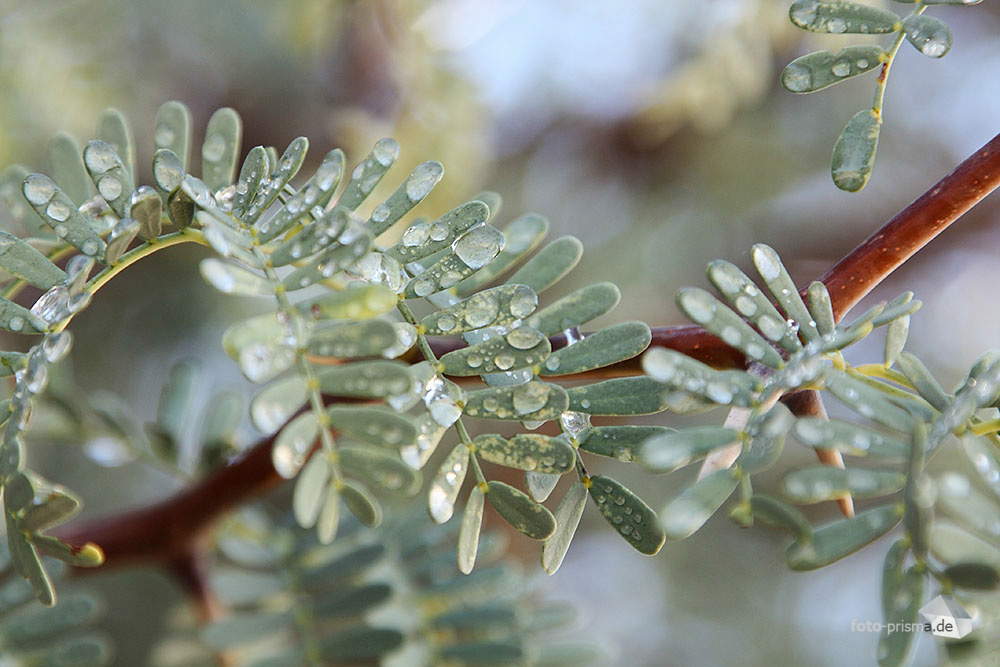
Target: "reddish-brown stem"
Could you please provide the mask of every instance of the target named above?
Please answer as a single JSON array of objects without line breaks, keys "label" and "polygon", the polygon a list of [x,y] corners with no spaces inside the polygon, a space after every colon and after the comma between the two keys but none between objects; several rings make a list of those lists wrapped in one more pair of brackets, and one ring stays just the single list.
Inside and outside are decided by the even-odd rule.
[{"label": "reddish-brown stem", "polygon": [[[200,539],[221,515],[233,508],[275,487],[283,480],[272,467],[270,438],[259,443],[242,459],[215,472],[171,498],[146,508],[68,526],[54,532],[65,541],[78,546],[93,540],[105,550],[106,564],[111,566],[141,562],[158,562],[175,568],[182,577],[199,577],[195,564],[182,565]],[[880,283],[886,276],[1000,184],[1000,134],[823,275],[821,279],[830,290],[838,318]],[[741,367],[745,362],[741,354],[696,326],[656,328],[652,344],[685,352],[715,366]],[[594,373],[566,378],[630,376],[640,372],[637,360],[631,360]],[[459,340],[435,339],[435,353],[442,354],[459,345]],[[552,339],[555,347],[566,344],[563,336]]]},{"label": "reddish-brown stem", "polygon": [[996,188],[1000,185],[1000,135],[998,135],[899,213],[874,234],[828,270],[819,278],[827,287],[830,292],[835,315],[838,319],[865,296],[892,272]]}]

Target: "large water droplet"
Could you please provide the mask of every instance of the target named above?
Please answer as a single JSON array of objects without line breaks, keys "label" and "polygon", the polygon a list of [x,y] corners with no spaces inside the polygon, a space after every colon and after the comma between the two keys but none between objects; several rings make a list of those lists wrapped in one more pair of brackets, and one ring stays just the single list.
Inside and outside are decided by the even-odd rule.
[{"label": "large water droplet", "polygon": [[70,207],[65,202],[55,199],[51,201],[46,209],[46,215],[55,221],[62,222],[67,220],[71,211]]},{"label": "large water droplet", "polygon": [[417,166],[408,178],[405,185],[406,194],[411,201],[418,202],[426,197],[441,178],[443,171],[441,164],[437,162],[426,162]]},{"label": "large water droplet", "polygon": [[54,195],[56,190],[54,182],[46,176],[38,174],[30,174],[25,180],[23,188],[23,192],[26,199],[35,206],[42,206],[49,202]]},{"label": "large water droplet", "polygon": [[482,292],[474,295],[463,303],[464,309],[463,317],[469,326],[477,327],[483,327],[495,321],[499,311],[499,304],[495,295],[488,292]]},{"label": "large water droplet", "polygon": [[213,162],[217,161],[222,158],[226,150],[226,142],[224,137],[218,132],[214,132],[207,137],[202,147],[202,154],[204,159]]},{"label": "large water droplet", "polygon": [[478,269],[486,265],[494,259],[500,251],[504,242],[503,234],[498,230],[490,226],[481,226],[472,230],[457,240],[454,246],[454,250],[458,257],[468,266],[473,269]]},{"label": "large water droplet", "polygon": [[116,166],[119,160],[117,154],[111,145],[101,141],[92,141],[88,145],[84,152],[84,157],[87,168],[92,172],[96,174],[102,174]]},{"label": "large water droplet", "polygon": [[506,336],[506,341],[513,347],[517,349],[524,350],[530,349],[540,343],[543,337],[541,333],[531,327],[525,326],[521,326],[509,332]]},{"label": "large water droplet", "polygon": [[789,90],[793,92],[804,92],[810,90],[812,86],[812,75],[809,68],[801,64],[791,63],[783,70],[781,79],[784,86]]},{"label": "large water droplet", "polygon": [[514,408],[518,415],[523,415],[538,411],[545,407],[552,389],[547,385],[543,383],[532,381],[515,389],[512,396]]},{"label": "large water droplet", "polygon": [[398,156],[399,152],[399,145],[394,139],[388,138],[383,138],[376,143],[373,149],[372,154],[375,159],[381,166],[386,167],[391,166]]}]

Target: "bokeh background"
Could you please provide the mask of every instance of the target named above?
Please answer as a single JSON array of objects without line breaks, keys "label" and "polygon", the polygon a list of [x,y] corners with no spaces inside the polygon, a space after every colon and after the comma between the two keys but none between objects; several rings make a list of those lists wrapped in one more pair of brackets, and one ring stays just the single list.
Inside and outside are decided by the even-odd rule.
[{"label": "bokeh background", "polygon": [[[198,129],[218,106],[235,106],[245,120],[245,145],[285,145],[298,134],[309,136],[315,157],[338,145],[357,160],[382,136],[395,136],[404,148],[394,181],[423,159],[443,161],[446,177],[420,211],[433,216],[486,187],[504,195],[503,220],[534,210],[550,218],[553,236],[573,233],[586,244],[584,260],[551,296],[604,279],[622,287],[623,303],[597,326],[634,318],[658,325],[682,322],[672,297],[683,284],[704,285],[704,264],[720,256],[748,268],[750,245],[764,241],[780,251],[797,280],[808,282],[1000,130],[1000,6],[934,8],[953,29],[955,42],[946,58],[931,61],[904,43],[890,79],[879,155],[871,182],[861,194],[840,193],[829,178],[829,155],[839,131],[855,111],[870,105],[874,80],[866,76],[813,95],[793,96],[776,84],[782,65],[806,51],[844,47],[850,39],[803,34],[787,22],[788,0],[181,0],[0,0],[0,164],[19,162],[43,171],[48,137],[62,128],[89,140],[97,114],[108,105],[124,110],[134,122],[147,177],[154,113],[163,100],[180,99],[192,108]],[[766,529],[739,530],[721,514],[687,542],[667,545],[656,559],[639,557],[590,512],[561,572],[538,583],[545,595],[580,602],[579,633],[606,646],[615,665],[837,665],[873,663],[877,635],[851,632],[851,621],[881,621],[878,586],[886,540],[818,573],[791,574],[780,561],[785,537]],[[197,275],[199,252],[184,248],[159,254],[112,283],[73,325],[75,381],[84,389],[117,391],[137,414],[152,420],[160,387],[174,362],[196,356],[205,367],[200,395],[227,388],[250,389],[217,341],[223,328],[250,305],[215,294]],[[912,322],[909,347],[947,382],[955,382],[980,352],[1000,345],[996,286],[1000,280],[1000,201],[994,196],[934,242],[872,295],[877,301],[912,289],[925,304]],[[106,626],[115,637],[121,665],[147,664],[158,638],[176,621],[178,593],[161,573],[136,570],[92,576],[87,584],[103,589],[111,604]],[[81,493],[91,517],[169,495],[178,483],[138,465],[105,469],[71,447],[37,447],[39,469]],[[597,462],[658,508],[696,474],[693,469],[658,478],[615,462]],[[811,452],[790,445],[771,483],[788,467],[812,461]],[[514,538],[513,551],[534,567],[538,546]],[[915,664],[937,664],[934,642],[923,637]],[[870,341],[852,352],[856,360],[880,358],[880,341]],[[816,522],[834,517],[834,507],[817,507],[810,515]],[[650,423],[678,424],[678,419],[659,415]]]}]

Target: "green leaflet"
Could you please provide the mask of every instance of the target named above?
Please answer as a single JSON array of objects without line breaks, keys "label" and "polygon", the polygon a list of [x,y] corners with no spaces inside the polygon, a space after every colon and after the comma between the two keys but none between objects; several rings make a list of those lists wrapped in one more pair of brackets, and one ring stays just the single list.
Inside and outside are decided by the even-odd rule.
[{"label": "green leaflet", "polygon": [[49,145],[49,162],[53,179],[74,203],[79,206],[91,198],[92,194],[92,188],[90,178],[84,165],[80,146],[72,136],[64,132],[60,132],[53,137]]},{"label": "green leaflet", "polygon": [[954,565],[969,562],[974,562],[987,565],[1000,571],[1000,547],[968,532],[952,523],[946,521],[938,520],[931,524],[929,530],[930,551],[945,564]]},{"label": "green leaflet", "polygon": [[526,433],[507,439],[495,434],[479,435],[473,442],[478,455],[487,461],[511,468],[548,474],[561,474],[572,470],[577,458],[574,449],[564,438]]},{"label": "green leaflet", "polygon": [[47,323],[29,310],[13,302],[0,298],[0,328],[13,333],[32,334],[44,332],[48,327]]},{"label": "green leaflet", "polygon": [[626,378],[616,378],[588,385],[573,388],[568,391],[570,410],[593,415],[639,415],[654,414],[662,411],[668,407],[665,397],[667,387],[648,377],[630,377]]},{"label": "green leaflet", "polygon": [[795,324],[791,325],[807,341],[816,341],[820,336],[811,314],[802,299],[794,282],[774,249],[764,244],[755,244],[751,252],[751,256],[755,267],[771,293],[775,297],[778,306]]},{"label": "green leaflet", "polygon": [[[923,603],[926,575],[921,567],[912,566],[903,573],[901,577],[883,581],[883,615],[885,623],[879,639],[878,657],[880,666],[890,666],[905,665],[915,636],[919,610]],[[900,628],[890,633],[889,627]],[[909,632],[901,628],[910,628]]]},{"label": "green leaflet", "polygon": [[332,292],[300,303],[296,306],[302,314],[318,319],[348,319],[357,321],[365,320],[382,315],[395,308],[398,301],[394,292],[383,285],[369,284],[349,288],[341,292]]},{"label": "green leaflet", "polygon": [[361,441],[389,448],[396,448],[415,442],[417,435],[416,427],[410,419],[391,410],[374,407],[334,407],[327,408],[326,413],[331,426],[345,435]]},{"label": "green leaflet", "polygon": [[356,362],[355,363],[321,369],[316,373],[323,393],[341,396],[365,398],[378,398],[405,393],[410,390],[411,378],[406,365],[398,362],[386,361]]},{"label": "green leaflet", "polygon": [[122,112],[116,109],[106,109],[100,115],[98,121],[96,135],[99,140],[108,144],[121,159],[130,183],[136,176],[135,163],[135,144],[130,124]]},{"label": "green leaflet", "polygon": [[66,279],[66,273],[51,262],[48,258],[26,242],[8,232],[0,231],[0,268],[17,277],[43,290],[47,290],[60,283]]},{"label": "green leaflet", "polygon": [[638,460],[637,450],[649,439],[674,432],[674,430],[666,427],[654,426],[622,425],[624,426],[615,426],[587,427],[576,436],[579,449],[598,455],[617,459],[626,462]]},{"label": "green leaflet", "polygon": [[834,449],[853,456],[864,456],[891,461],[902,461],[907,459],[910,447],[909,443],[852,423],[835,420],[828,420],[812,417],[802,417],[797,419],[794,428],[795,435],[802,444],[812,447],[824,449]]},{"label": "green leaflet", "polygon": [[1000,498],[1000,459],[992,446],[981,439],[967,436],[962,438],[963,450],[979,475],[981,480],[993,493],[995,497]]},{"label": "green leaflet", "polygon": [[[504,248],[494,261],[453,288],[456,294],[464,296],[469,295],[490,282],[520,261],[538,246],[548,232],[549,223],[547,219],[537,214],[531,213],[517,218],[502,229],[506,242]],[[495,219],[497,211],[491,211],[491,217]]]},{"label": "green leaflet", "polygon": [[377,205],[366,223],[372,232],[373,236],[377,237],[396,223],[417,204],[427,197],[442,177],[444,172],[443,166],[439,162],[431,161],[419,164],[406,179],[390,196],[387,200]]},{"label": "green leaflet", "polygon": [[547,421],[556,418],[568,408],[569,400],[566,391],[559,386],[536,381],[531,381],[523,385],[498,387],[466,392],[464,412],[470,416],[479,418],[530,421]]},{"label": "green leaflet", "polygon": [[[169,149],[158,149],[154,155],[153,160],[153,175],[156,186],[162,198],[166,200],[168,195],[178,190],[185,174],[181,159]],[[179,222],[175,217],[175,225]],[[172,218],[174,212],[171,210]],[[182,227],[186,225],[177,225]]]},{"label": "green leaflet", "polygon": [[351,233],[353,228],[349,226],[338,242],[333,243],[325,250],[321,252],[307,264],[290,273],[283,279],[281,284],[288,290],[294,290],[304,288],[322,280],[333,276],[342,270],[351,266],[371,248],[373,239],[367,229],[356,235]]},{"label": "green leaflet", "polygon": [[273,433],[279,428],[308,400],[308,388],[305,379],[300,376],[294,375],[277,381],[267,386],[255,396],[250,405],[250,412],[251,420],[258,429],[264,433]]},{"label": "green leaflet", "polygon": [[235,264],[212,257],[202,260],[199,266],[200,273],[206,281],[222,293],[240,296],[274,296],[275,288],[266,277]]},{"label": "green leaflet", "polygon": [[303,229],[296,234],[290,234],[288,238],[270,252],[270,256],[273,266],[278,267],[307,258],[331,245],[352,223],[356,232],[367,231],[356,216],[344,209],[338,207],[326,212],[314,206],[309,216],[305,217],[307,221]]},{"label": "green leaflet", "polygon": [[892,504],[859,513],[855,518],[832,522],[814,530],[812,539],[808,541],[796,541],[789,545],[785,552],[785,559],[791,569],[799,571],[810,570],[825,566],[858,550],[886,533],[899,523],[903,512],[901,504]]},{"label": "green leaflet", "polygon": [[640,322],[625,322],[595,332],[587,336],[582,340],[554,352],[548,357],[540,370],[540,375],[565,375],[600,368],[635,357],[647,348],[651,340],[651,333],[647,324]]},{"label": "green leaflet", "polygon": [[883,34],[895,32],[900,29],[900,17],[894,13],[858,3],[843,1],[797,0],[790,6],[789,15],[792,23],[803,29],[815,32],[840,34],[845,33]]},{"label": "green leaflet", "polygon": [[576,481],[569,489],[557,508],[554,516],[556,524],[556,530],[543,544],[541,554],[541,563],[547,574],[554,574],[560,567],[575,535],[585,507],[588,494],[587,486],[582,481]]},{"label": "green leaflet", "polygon": [[589,492],[602,515],[615,530],[636,550],[647,555],[655,555],[662,548],[667,536],[656,515],[641,499],[620,483],[610,478],[601,476],[591,476],[590,481]]},{"label": "green leaflet", "polygon": [[739,477],[730,469],[723,469],[715,472],[699,480],[692,486],[686,489],[660,512],[660,520],[667,537],[673,540],[679,540],[688,537],[701,528],[704,524],[730,496],[739,482]]},{"label": "green leaflet", "polygon": [[529,326],[522,325],[504,334],[495,336],[465,348],[447,353],[441,357],[440,362],[443,372],[448,375],[459,376],[472,376],[501,371],[513,370],[534,366],[541,363],[549,355],[551,348],[548,338]]},{"label": "green leaflet", "polygon": [[767,524],[788,530],[799,541],[807,541],[812,539],[812,526],[801,512],[794,506],[778,498],[760,494],[754,494],[750,501],[751,511],[754,517]]},{"label": "green leaflet", "polygon": [[784,404],[778,403],[761,418],[756,419],[749,424],[748,429],[750,440],[749,446],[741,453],[738,463],[745,474],[755,474],[768,469],[776,462],[781,453],[783,447],[785,436],[795,421],[794,417]]},{"label": "green leaflet", "polygon": [[717,371],[704,364],[681,353],[665,348],[652,348],[644,355],[642,361],[643,370],[656,381],[661,382],[665,391],[663,398],[666,407],[679,414],[709,409],[715,405],[732,405],[740,407],[750,407],[757,401],[756,394],[760,389],[760,382],[752,376],[738,371]]},{"label": "green leaflet", "polygon": [[258,640],[263,637],[291,630],[293,621],[291,613],[286,611],[274,613],[248,613],[230,616],[214,622],[202,631],[201,638],[210,647],[219,651],[240,647]]},{"label": "green leaflet", "polygon": [[898,357],[904,347],[908,335],[909,325],[909,315],[894,319],[887,327],[884,354],[884,360],[887,368],[895,364]]},{"label": "green leaflet", "polygon": [[243,129],[241,117],[234,109],[226,107],[216,110],[209,119],[202,148],[202,177],[207,186],[214,192],[230,184],[234,181],[236,167],[238,162]]},{"label": "green leaflet", "polygon": [[1000,571],[991,566],[978,563],[963,563],[950,566],[945,569],[944,573],[954,586],[961,588],[977,590],[994,590],[1000,586]]},{"label": "green leaflet", "polygon": [[836,322],[833,311],[831,297],[824,283],[815,280],[808,286],[806,297],[808,309],[816,323],[817,329],[822,337],[832,335],[836,332]]},{"label": "green leaflet", "polygon": [[853,77],[878,69],[881,64],[884,52],[879,45],[854,45],[845,48],[836,54],[829,51],[819,51],[807,54],[795,59],[786,66],[781,75],[781,83],[789,91],[795,93],[807,93],[817,91]]},{"label": "green leaflet", "polygon": [[905,483],[905,476],[901,473],[889,470],[876,470],[860,468],[849,468],[845,469],[826,466],[812,466],[793,471],[787,474],[782,481],[782,490],[785,495],[797,503],[806,504],[839,498],[849,494],[857,498],[868,498],[888,495],[902,490]]},{"label": "green leaflet", "polygon": [[904,292],[889,302],[877,312],[872,320],[873,325],[878,327],[888,323],[897,318],[912,314],[918,310],[922,305],[921,300],[913,300],[913,292]]},{"label": "green leaflet", "polygon": [[536,293],[540,293],[552,286],[572,270],[582,257],[583,247],[579,240],[571,236],[564,236],[549,243],[507,280],[507,284],[523,284],[532,288]]},{"label": "green leaflet", "polygon": [[397,333],[392,323],[386,320],[376,318],[357,322],[347,322],[313,330],[310,335],[307,350],[310,355],[331,358],[352,358],[378,356],[397,342]]},{"label": "green leaflet", "polygon": [[[321,451],[313,455],[304,466],[296,481],[292,501],[293,513],[299,525],[305,528],[310,528],[316,524],[325,500],[331,476],[331,468],[329,460],[326,454]],[[335,491],[330,495],[337,495]]]},{"label": "green leaflet", "polygon": [[232,214],[241,220],[243,220],[252,199],[256,194],[263,178],[267,180],[269,169],[267,151],[261,146],[256,146],[250,150],[242,166],[233,192],[232,207]]},{"label": "green leaflet", "polygon": [[245,212],[241,217],[244,224],[253,224],[277,199],[282,190],[297,173],[301,167],[308,149],[308,140],[304,137],[297,137],[289,145],[277,161],[270,160],[271,172],[269,177],[262,180]]},{"label": "green leaflet", "polygon": [[827,389],[846,405],[862,416],[888,427],[906,433],[911,431],[915,418],[906,411],[890,401],[884,393],[857,379],[841,373],[829,371],[824,380]]},{"label": "green leaflet", "polygon": [[[19,610],[13,617],[4,619],[5,657],[9,656],[8,650],[25,650],[26,655],[12,657],[30,659],[36,665],[64,665],[73,664],[102,665],[107,663],[98,659],[93,661],[96,656],[90,651],[80,651],[83,641],[74,649],[72,643],[64,641],[63,636],[78,630],[81,626],[94,622],[102,613],[102,606],[98,599],[83,593],[75,593],[64,597],[57,606],[42,609],[32,608]],[[64,662],[59,659],[67,656],[84,657],[83,661],[68,660]],[[34,662],[41,658],[53,660],[52,662]],[[80,638],[96,643],[93,637]],[[33,664],[26,661],[21,664]]]},{"label": "green leaflet", "polygon": [[25,227],[29,234],[39,237],[51,237],[51,231],[45,228],[42,217],[29,205],[24,196],[22,186],[29,172],[21,165],[12,165],[0,171],[0,199],[5,203],[8,210],[13,219]]},{"label": "green leaflet", "polygon": [[447,335],[463,333],[488,326],[506,326],[531,314],[537,306],[537,295],[528,286],[513,284],[483,290],[452,306],[427,316],[420,323],[429,335]]},{"label": "green leaflet", "polygon": [[417,221],[405,230],[399,243],[387,250],[385,254],[404,264],[428,257],[451,246],[456,239],[467,231],[489,219],[490,212],[485,203],[478,201],[470,201],[455,208],[434,221]]},{"label": "green leaflet", "polygon": [[337,207],[352,211],[358,207],[367,197],[384,176],[386,172],[396,160],[399,154],[399,145],[393,138],[383,138],[376,142],[370,154],[360,163],[356,166],[344,191],[337,202]]},{"label": "green leaflet", "polygon": [[863,109],[855,114],[845,127],[835,144],[831,168],[833,179],[838,188],[851,192],[861,191],[868,182],[874,163],[881,123],[879,116],[869,109]]},{"label": "green leaflet", "polygon": [[30,539],[39,554],[58,559],[68,564],[78,567],[97,567],[103,564],[105,559],[103,551],[96,545],[92,543],[87,543],[83,547],[67,544],[53,536],[35,533]]},{"label": "green leaflet", "polygon": [[575,291],[540,310],[528,319],[528,324],[548,336],[579,326],[610,311],[619,303],[621,296],[619,289],[609,281],[586,286]]},{"label": "green leaflet", "polygon": [[705,426],[664,433],[647,440],[638,451],[637,459],[646,470],[655,473],[671,472],[703,458],[714,450],[740,441],[741,433],[735,429],[712,426]]},{"label": "green leaflet", "polygon": [[794,352],[801,348],[801,344],[795,331],[755,283],[733,264],[724,260],[715,260],[708,265],[707,274],[710,281],[722,295],[725,301],[752,324],[769,340],[776,343],[788,352]]},{"label": "green leaflet", "polygon": [[22,188],[24,197],[46,224],[54,230],[56,235],[80,250],[86,255],[100,257],[105,246],[104,242],[95,232],[86,218],[79,212],[69,197],[46,176],[39,174],[30,174],[25,178]]},{"label": "green leaflet", "polygon": [[278,474],[287,479],[295,477],[298,473],[319,436],[320,425],[314,412],[308,411],[298,416],[287,423],[275,439],[272,448],[272,462]]},{"label": "green leaflet", "polygon": [[936,506],[955,521],[972,532],[987,536],[996,536],[998,527],[1000,527],[1000,510],[995,499],[984,495],[973,486],[968,478],[954,471],[948,471],[941,475],[936,484]]},{"label": "green leaflet", "polygon": [[42,604],[50,607],[55,604],[56,595],[52,582],[39,557],[37,552],[23,532],[18,529],[14,523],[12,514],[8,511],[4,513],[6,518],[7,539],[11,560],[17,573],[22,577],[28,580],[35,595]]},{"label": "green leaflet", "polygon": [[363,485],[354,481],[345,481],[338,489],[341,497],[349,510],[361,523],[370,528],[374,528],[380,524],[382,519],[382,511],[379,503],[372,493]]},{"label": "green leaflet", "polygon": [[28,533],[34,533],[61,524],[79,512],[81,505],[80,499],[64,487],[57,485],[35,485],[35,491],[36,499],[16,512],[16,523],[19,529]]},{"label": "green leaflet", "polygon": [[442,524],[450,520],[454,512],[454,507],[466,476],[468,468],[470,452],[468,447],[463,443],[458,443],[441,464],[438,471],[429,488],[427,497],[429,514],[436,523]]},{"label": "green leaflet", "polygon": [[906,38],[916,49],[926,56],[934,58],[943,57],[950,49],[952,41],[952,35],[950,30],[944,22],[934,16],[922,15],[912,15],[903,19],[902,27],[905,32]]},{"label": "green leaflet", "polygon": [[177,101],[169,101],[160,106],[157,113],[154,134],[154,142],[156,149],[168,149],[178,156],[183,170],[189,161],[191,145],[191,113],[187,106]]},{"label": "green leaflet", "polygon": [[476,484],[471,491],[463,514],[458,539],[457,552],[458,566],[461,572],[467,575],[472,572],[476,560],[482,521],[485,496],[480,484]]},{"label": "green leaflet", "polygon": [[418,491],[423,478],[419,470],[415,470],[402,461],[397,452],[390,453],[386,451],[369,447],[346,447],[342,446],[337,449],[340,455],[340,462],[346,471],[365,482],[391,492],[407,496],[412,495]]},{"label": "green leaflet", "polygon": [[535,502],[523,492],[505,483],[494,480],[488,483],[486,496],[490,503],[501,517],[513,527],[530,538],[540,540],[548,538],[555,531],[556,525],[554,516],[543,506]]},{"label": "green leaflet", "polygon": [[393,593],[393,587],[386,583],[372,583],[351,586],[344,590],[328,594],[318,598],[313,611],[317,617],[325,621],[332,618],[355,616],[366,612],[389,599]]},{"label": "green leaflet", "polygon": [[323,639],[321,649],[322,657],[331,664],[339,664],[365,662],[371,662],[380,656],[390,652],[400,646],[404,640],[404,635],[397,630],[360,626],[336,634],[331,637]]},{"label": "green leaflet", "polygon": [[437,652],[440,657],[441,664],[474,664],[513,665],[524,664],[524,649],[520,644],[509,641],[487,641],[486,640],[443,646]]},{"label": "green leaflet", "polygon": [[146,186],[141,186],[132,194],[129,204],[129,216],[139,224],[138,234],[144,240],[148,241],[160,235],[162,228],[163,201],[153,188]]},{"label": "green leaflet", "polygon": [[134,190],[134,185],[131,173],[126,165],[124,156],[120,156],[111,144],[98,140],[90,141],[84,150],[83,157],[85,165],[98,191],[119,218],[126,217],[131,195]]},{"label": "green leaflet", "polygon": [[258,230],[258,240],[262,243],[267,243],[286,231],[302,218],[308,218],[308,211],[319,208],[317,218],[322,217],[324,208],[333,196],[344,172],[345,156],[339,148],[328,152],[312,177],[295,193],[285,203],[274,215],[266,219],[260,217],[256,223]]},{"label": "green leaflet", "polygon": [[176,364],[171,368],[168,381],[163,387],[159,397],[156,420],[161,429],[175,441],[179,440],[189,418],[189,410],[196,387],[200,379],[200,368],[192,362],[182,362]]},{"label": "green leaflet", "polygon": [[482,225],[471,230],[455,241],[452,253],[446,255],[411,280],[404,289],[404,296],[409,299],[429,296],[454,286],[463,279],[487,265],[495,258],[503,247],[505,241],[502,233],[497,229],[489,225]]}]

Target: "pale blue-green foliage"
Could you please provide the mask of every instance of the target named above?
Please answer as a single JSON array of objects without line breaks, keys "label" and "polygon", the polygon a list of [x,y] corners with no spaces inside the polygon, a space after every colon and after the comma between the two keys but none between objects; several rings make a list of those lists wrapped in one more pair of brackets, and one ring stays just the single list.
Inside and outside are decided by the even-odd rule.
[{"label": "pale blue-green foliage", "polygon": [[218,530],[218,553],[209,575],[211,588],[228,612],[222,619],[200,629],[183,630],[169,639],[174,648],[184,642],[186,654],[210,659],[222,652],[235,664],[334,664],[375,661],[386,666],[423,664],[560,665],[590,664],[601,656],[594,647],[547,638],[574,617],[574,610],[566,605],[538,602],[528,578],[512,563],[499,560],[506,543],[500,534],[487,533],[478,542],[481,567],[469,577],[455,570],[454,529],[433,524],[424,513],[405,512],[372,531],[347,521],[335,543],[323,546],[311,532],[283,521],[274,521],[260,508],[248,507]]},{"label": "pale blue-green foliage", "polygon": [[[202,277],[224,294],[270,299],[273,310],[230,326],[222,344],[249,379],[263,385],[248,407],[252,423],[273,440],[273,463],[280,475],[296,479],[292,512],[303,526],[316,526],[320,540],[331,543],[338,531],[341,503],[366,525],[381,521],[381,494],[413,494],[421,488],[421,471],[452,426],[468,455],[450,457],[432,480],[427,502],[431,516],[443,522],[452,516],[470,467],[478,488],[497,512],[530,537],[543,541],[556,531],[554,516],[542,503],[564,473],[590,484],[575,438],[589,427],[589,415],[647,414],[662,409],[662,404],[630,404],[616,395],[646,391],[646,379],[577,386],[568,391],[552,380],[624,361],[643,352],[651,339],[647,325],[633,321],[584,337],[578,328],[615,307],[621,295],[609,282],[588,286],[539,309],[539,294],[552,287],[578,263],[583,249],[577,238],[563,237],[540,248],[549,223],[533,213],[496,227],[500,197],[487,191],[434,219],[406,218],[444,176],[438,162],[420,163],[383,202],[370,197],[395,162],[401,148],[391,139],[380,140],[366,158],[349,170],[343,152],[331,149],[303,183],[292,185],[307,157],[308,140],[298,137],[283,151],[257,146],[241,161],[242,120],[233,109],[221,109],[211,116],[200,151],[201,177],[193,175],[191,114],[183,104],[168,101],[156,115],[152,186],[138,184],[135,169],[137,151],[127,119],[112,109],[99,119],[96,139],[82,147],[66,134],[55,138],[51,150],[53,178],[14,167],[4,173],[0,190],[21,234],[4,237],[0,265],[11,274],[8,294],[15,294],[23,280],[47,291],[30,310],[7,299],[0,301],[0,327],[46,337],[26,354],[8,354],[4,367],[18,374],[3,442],[0,479],[17,502],[7,502],[8,519],[21,527],[8,533],[18,561],[44,600],[55,598],[37,554],[68,551],[23,514],[32,494],[51,487],[23,469],[20,439],[32,398],[45,387],[47,365],[67,353],[70,339],[63,329],[121,263],[140,258],[156,245],[193,240],[210,245],[218,255],[200,263]],[[194,371],[180,366],[167,384],[156,423],[148,427],[143,451],[174,461]],[[532,429],[544,421],[557,421],[563,435],[493,436],[480,455],[461,417],[525,422]],[[480,459],[525,471],[527,492],[486,480]],[[241,409],[231,396],[217,404],[206,432],[227,434]],[[664,539],[656,521],[647,530],[622,537],[643,552],[656,553]],[[434,357],[429,337],[462,335],[465,347]],[[469,391],[448,378],[479,376],[487,388]],[[380,237],[398,223],[405,226],[397,243],[382,246]],[[72,514],[52,504],[45,529]],[[231,442],[221,437],[213,462],[232,454]],[[342,400],[367,403],[361,410],[327,405]],[[626,460],[619,448],[594,447],[593,451]],[[64,271],[52,260],[73,254]]]},{"label": "pale blue-green foliage", "polygon": [[[677,303],[690,318],[747,356],[747,371],[719,371],[669,349],[652,349],[643,356],[643,368],[660,387],[660,399],[674,411],[687,412],[723,407],[730,411],[725,424],[648,434],[630,446],[630,454],[652,473],[667,473],[705,459],[701,477],[658,513],[668,539],[683,539],[696,531],[737,491],[738,500],[729,516],[745,527],[756,520],[788,530],[794,538],[784,553],[789,567],[798,570],[816,569],[849,555],[903,523],[906,536],[888,555],[884,579],[885,621],[915,623],[930,579],[982,612],[985,626],[1000,624],[1000,609],[986,592],[1000,585],[1000,422],[1000,353],[984,354],[955,392],[946,392],[918,359],[904,349],[910,316],[920,305],[908,292],[886,304],[877,305],[847,324],[835,324],[827,288],[817,281],[800,293],[774,250],[759,244],[752,253],[760,285],[727,261],[711,262],[707,273],[723,299],[699,289],[681,289]],[[849,468],[814,464],[787,472],[779,486],[783,498],[754,492],[751,478],[776,463],[788,433],[829,460],[831,452],[852,458]],[[795,505],[847,499],[887,499],[868,506],[856,516],[813,528]],[[949,472],[935,479],[925,471],[926,459],[956,437],[986,489],[981,491],[961,472]],[[882,326],[887,330],[884,362],[856,368],[846,363],[840,352]],[[879,664],[903,664],[909,654],[913,633],[885,633],[879,646]],[[828,393],[860,417],[857,422],[828,419],[819,398],[803,404],[804,391]],[[996,650],[996,634],[983,630],[965,648],[975,654]],[[795,418],[782,402],[799,408]]]},{"label": "pale blue-green foliage", "polygon": [[[781,75],[781,84],[792,93],[811,93],[868,72],[880,71],[873,108],[857,112],[841,133],[833,151],[832,172],[834,183],[842,190],[853,192],[861,190],[868,183],[874,163],[882,120],[882,101],[889,68],[904,38],[925,57],[942,58],[950,48],[953,36],[947,25],[938,18],[923,14],[928,6],[945,4],[964,5],[978,4],[979,0],[943,0],[936,2],[916,2],[913,11],[904,18],[892,12],[860,3],[840,0],[795,0],[790,7],[789,16],[792,23],[803,30],[820,33],[839,34],[893,34],[893,41],[887,45],[851,45],[835,54],[829,51],[817,51],[798,57],[785,67]],[[906,0],[896,1],[907,5]]]},{"label": "pale blue-green foliage", "polygon": [[[104,614],[104,601],[91,592],[75,591],[63,596],[56,606],[46,607],[39,604],[28,581],[19,577],[5,544],[0,544],[0,653],[9,664],[38,666],[75,665],[91,665],[96,666],[110,664],[112,655],[109,641],[92,627]],[[61,578],[66,566],[59,561],[48,559],[46,570],[57,578]]]}]

